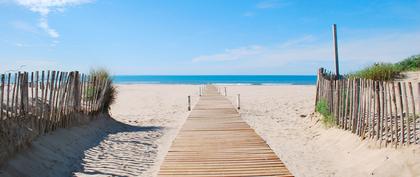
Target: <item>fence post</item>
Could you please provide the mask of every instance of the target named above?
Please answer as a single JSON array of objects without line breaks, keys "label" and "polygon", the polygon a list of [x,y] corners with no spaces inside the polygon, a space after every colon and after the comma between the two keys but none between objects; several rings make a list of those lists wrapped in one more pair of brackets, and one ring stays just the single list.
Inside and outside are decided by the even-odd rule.
[{"label": "fence post", "polygon": [[27,108],[29,107],[28,102],[28,74],[29,73],[26,72],[22,73],[21,88],[21,109],[22,115],[27,115],[29,109]]},{"label": "fence post", "polygon": [[1,109],[0,110],[0,120],[3,120],[3,108],[4,110],[3,106],[4,108],[3,104],[4,90],[5,79],[5,75],[3,73],[1,76],[1,97],[0,102],[1,100],[0,105]]},{"label": "fence post", "polygon": [[225,96],[227,96],[227,88],[225,86],[224,89]]},{"label": "fence post", "polygon": [[240,110],[240,94],[238,94],[237,97],[237,109]]},{"label": "fence post", "polygon": [[191,98],[192,97],[188,96],[188,111],[191,111]]},{"label": "fence post", "polygon": [[80,90],[80,75],[78,71],[75,71],[74,74],[74,101],[75,111],[80,111],[80,105],[81,105],[80,103],[81,99],[80,95],[81,97]]},{"label": "fence post", "polygon": [[333,79],[340,79],[339,68],[338,50],[337,37],[337,33],[336,24],[333,24],[333,37],[334,49],[335,69],[336,73],[335,71],[336,77]]}]

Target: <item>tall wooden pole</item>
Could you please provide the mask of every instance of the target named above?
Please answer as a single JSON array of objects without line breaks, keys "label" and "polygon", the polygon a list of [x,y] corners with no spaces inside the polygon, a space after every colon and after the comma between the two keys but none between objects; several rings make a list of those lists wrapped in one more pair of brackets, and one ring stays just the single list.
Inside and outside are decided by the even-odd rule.
[{"label": "tall wooden pole", "polygon": [[339,79],[340,78],[339,69],[338,52],[337,35],[337,33],[336,24],[333,24],[333,35],[334,51],[335,65],[335,69],[336,79]]}]

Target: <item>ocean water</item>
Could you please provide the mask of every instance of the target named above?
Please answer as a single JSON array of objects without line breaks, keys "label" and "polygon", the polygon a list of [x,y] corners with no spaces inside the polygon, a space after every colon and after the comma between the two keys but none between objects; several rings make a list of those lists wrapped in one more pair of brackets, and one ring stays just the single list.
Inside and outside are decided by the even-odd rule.
[{"label": "ocean water", "polygon": [[279,85],[283,84],[298,85],[312,85],[316,84],[316,76],[302,75],[200,75],[166,76],[160,76],[138,75],[117,75],[113,77],[113,81],[118,84],[197,84],[195,85],[204,84],[216,84],[239,85]]}]

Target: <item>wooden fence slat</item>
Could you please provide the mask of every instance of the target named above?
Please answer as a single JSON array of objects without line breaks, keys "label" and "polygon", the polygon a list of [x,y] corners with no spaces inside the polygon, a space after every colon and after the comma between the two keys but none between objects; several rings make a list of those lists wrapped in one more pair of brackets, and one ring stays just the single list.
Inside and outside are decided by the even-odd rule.
[{"label": "wooden fence slat", "polygon": [[416,137],[417,133],[416,128],[416,123],[417,119],[416,112],[414,96],[413,91],[412,83],[410,82],[408,82],[409,95],[411,96],[409,96],[411,103],[412,116],[413,126],[413,144],[416,144]]},{"label": "wooden fence slat", "polygon": [[388,117],[389,115],[389,111],[388,106],[389,102],[388,95],[388,86],[387,88],[388,83],[387,82],[383,82],[383,100],[384,104],[383,109],[383,114],[384,120],[383,118],[384,125],[384,129],[385,147],[389,146],[388,145],[389,139],[389,125],[388,127],[389,121]]},{"label": "wooden fence slat", "polygon": [[9,122],[11,115],[10,106],[11,108],[10,103],[10,92],[11,92],[10,88],[11,82],[10,84],[11,80],[11,73],[8,73],[7,80],[7,90],[6,107],[7,109],[6,116],[8,120],[8,122]]},{"label": "wooden fence slat", "polygon": [[404,144],[405,138],[404,136],[405,132],[404,117],[403,113],[404,109],[403,102],[402,89],[401,82],[399,82],[397,83],[398,87],[398,92],[399,98],[400,110],[399,108],[400,114],[400,121],[401,125],[400,136],[400,141],[401,139],[400,144],[402,145]]},{"label": "wooden fence slat", "polygon": [[[417,94],[418,98],[417,102],[419,113],[420,111],[420,82],[418,83],[417,84]],[[420,144],[419,141],[420,141],[420,137],[416,137],[416,144]],[[415,116],[418,117],[418,115]],[[419,126],[420,128],[420,125],[418,125]]]},{"label": "wooden fence slat", "polygon": [[406,129],[407,134],[406,139],[406,144],[409,145],[410,143],[410,129],[409,112],[408,97],[406,84],[404,81],[403,86],[404,102],[402,103],[406,106],[404,106],[405,110],[405,115]]},{"label": "wooden fence slat", "polygon": [[20,71],[17,76],[18,76],[16,86],[15,102],[15,118],[17,119],[19,115],[19,113],[21,106],[19,102],[20,85],[22,79],[23,79]]},{"label": "wooden fence slat", "polygon": [[371,110],[372,104],[370,103],[372,103],[371,99],[372,95],[371,94],[372,90],[371,86],[371,82],[372,81],[368,80],[367,87],[368,103],[367,107],[368,111],[367,116],[367,136],[371,137]]},{"label": "wooden fence slat", "polygon": [[5,79],[5,75],[3,74],[1,74],[1,88],[0,103],[0,119],[2,122],[5,116],[4,115],[4,91]]},{"label": "wooden fence slat", "polygon": [[31,94],[29,98],[30,98],[29,100],[31,103],[30,110],[32,115],[34,115],[34,112],[35,108],[33,103],[34,93],[34,72],[31,72],[31,80],[30,84],[31,90]]}]

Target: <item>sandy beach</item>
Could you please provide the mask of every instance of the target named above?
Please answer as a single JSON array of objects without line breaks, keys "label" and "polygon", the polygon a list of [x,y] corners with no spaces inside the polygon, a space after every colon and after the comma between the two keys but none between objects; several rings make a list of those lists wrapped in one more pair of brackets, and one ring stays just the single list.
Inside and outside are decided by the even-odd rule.
[{"label": "sandy beach", "polygon": [[[187,96],[191,94],[193,106],[198,99],[198,85],[118,85],[118,96],[116,102],[111,111],[111,118],[105,118],[92,122],[87,125],[57,131],[42,137],[33,143],[32,148],[20,153],[7,163],[0,171],[1,176],[30,176],[34,174],[46,176],[155,176],[170,145],[189,113],[187,109]],[[277,85],[279,86],[219,86],[222,88],[226,87],[228,96],[232,103],[236,105],[236,95],[241,94],[241,116],[270,146],[296,177],[353,176],[420,176],[420,151],[419,146],[404,147],[396,150],[391,148],[380,148],[372,142],[366,141],[360,141],[358,137],[348,132],[334,128],[326,129],[318,120],[317,115],[313,115],[315,91],[315,86]]]}]

